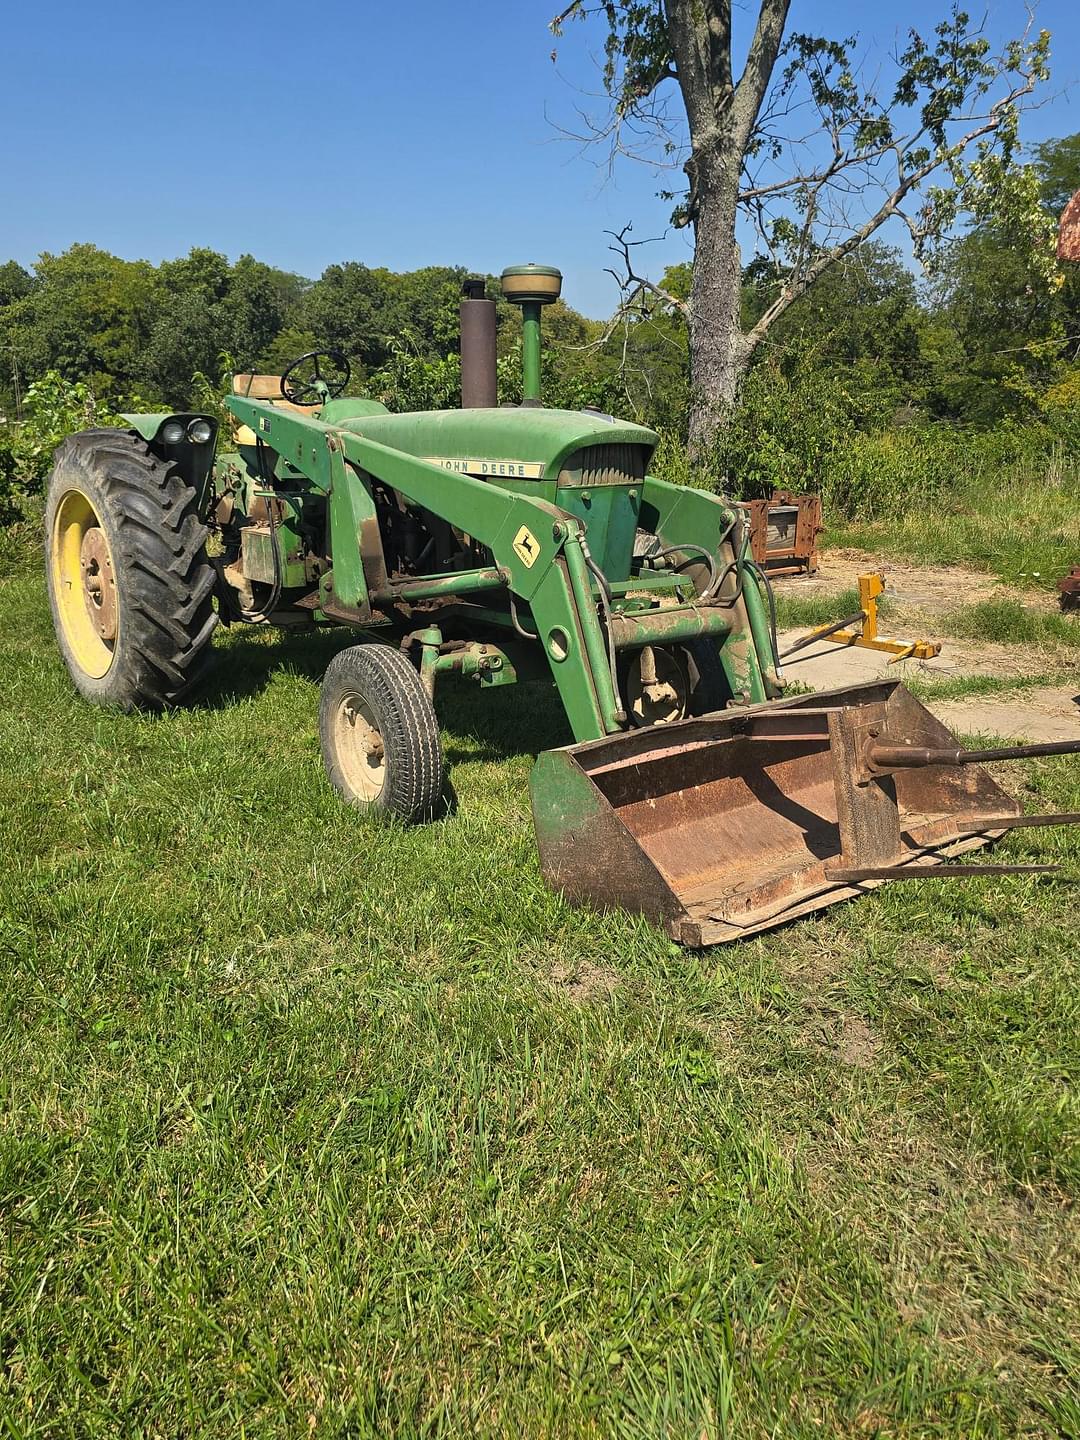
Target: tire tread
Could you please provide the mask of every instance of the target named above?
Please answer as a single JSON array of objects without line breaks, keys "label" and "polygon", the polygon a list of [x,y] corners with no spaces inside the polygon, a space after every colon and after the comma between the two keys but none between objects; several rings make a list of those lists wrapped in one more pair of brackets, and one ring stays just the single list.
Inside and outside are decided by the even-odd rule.
[{"label": "tire tread", "polygon": [[379,642],[368,642],[342,650],[332,660],[324,678],[320,708],[320,736],[325,764],[332,784],[352,803],[363,803],[349,790],[337,765],[333,737],[333,719],[343,690],[356,690],[371,706],[379,720],[387,759],[387,777],[382,796],[372,804],[411,824],[436,818],[446,785],[437,718],[432,704],[412,663],[401,651]]},{"label": "tire tread", "polygon": [[[121,602],[121,638],[106,686],[91,684],[67,661],[82,693],[127,710],[160,710],[179,703],[203,677],[210,657],[208,649],[218,618],[211,601],[216,579],[206,552],[208,531],[195,510],[196,493],[178,468],[157,458],[138,434],[118,429],[94,429],[67,438],[56,451],[49,494],[62,494],[66,483],[86,483],[102,498]],[[46,532],[46,546],[51,545],[51,529]]]}]

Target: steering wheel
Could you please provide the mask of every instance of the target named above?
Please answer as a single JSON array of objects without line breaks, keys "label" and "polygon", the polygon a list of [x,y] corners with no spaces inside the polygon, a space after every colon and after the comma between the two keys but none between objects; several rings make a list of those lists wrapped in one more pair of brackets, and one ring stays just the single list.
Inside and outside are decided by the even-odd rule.
[{"label": "steering wheel", "polygon": [[[351,367],[343,353],[337,350],[309,352],[291,363],[281,376],[280,387],[282,396],[291,403],[301,405],[318,405],[341,394],[347,386],[351,377]],[[290,377],[310,363],[310,369],[303,371],[293,383],[289,384]],[[325,375],[320,365],[320,361],[330,361],[331,365]]]}]

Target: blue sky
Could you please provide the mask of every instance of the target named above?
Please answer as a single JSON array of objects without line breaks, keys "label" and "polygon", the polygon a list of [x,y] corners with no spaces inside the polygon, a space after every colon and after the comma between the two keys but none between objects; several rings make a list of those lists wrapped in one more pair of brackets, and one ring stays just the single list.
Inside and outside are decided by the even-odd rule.
[{"label": "blue sky", "polygon": [[[624,161],[613,174],[557,134],[600,87],[601,27],[571,24],[557,45],[546,28],[558,0],[483,0],[305,5],[274,0],[251,4],[109,0],[96,7],[70,0],[18,1],[5,16],[0,112],[3,153],[0,254],[31,266],[39,252],[87,240],[128,258],[160,260],[206,244],[235,257],[244,252],[314,278],[331,262],[348,259],[400,269],[447,262],[496,273],[506,264],[532,260],[562,267],[567,301],[589,314],[608,314],[615,302],[604,233],[633,219],[635,237],[662,234],[671,206],[655,198],[658,181],[649,168]],[[1044,0],[1036,20],[1054,33],[1053,75],[1046,102],[1024,122],[1029,142],[1080,130],[1080,9],[1075,0]],[[909,0],[901,13],[819,0],[794,0],[790,28],[841,35],[857,28],[864,43],[889,49],[912,26],[931,28],[943,4]],[[994,0],[987,14],[990,36],[1016,33],[1023,25],[1022,5]],[[653,270],[690,255],[684,235],[672,235],[654,251]]]}]

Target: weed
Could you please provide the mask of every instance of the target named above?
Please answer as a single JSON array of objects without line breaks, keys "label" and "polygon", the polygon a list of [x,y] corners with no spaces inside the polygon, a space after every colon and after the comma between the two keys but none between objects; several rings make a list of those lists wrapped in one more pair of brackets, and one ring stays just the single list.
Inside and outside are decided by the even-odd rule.
[{"label": "weed", "polygon": [[1029,608],[1014,600],[993,600],[959,608],[943,616],[943,626],[950,634],[963,638],[996,642],[1049,646],[1057,645],[1072,650],[1080,649],[1080,623],[1072,616],[1049,613]]}]

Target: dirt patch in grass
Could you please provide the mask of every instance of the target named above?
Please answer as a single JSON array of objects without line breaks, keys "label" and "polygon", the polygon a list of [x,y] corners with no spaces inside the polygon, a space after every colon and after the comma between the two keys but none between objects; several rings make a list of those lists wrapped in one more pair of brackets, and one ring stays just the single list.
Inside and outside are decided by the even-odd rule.
[{"label": "dirt patch in grass", "polygon": [[609,998],[618,987],[618,977],[613,971],[584,960],[577,962],[558,962],[550,969],[550,980],[553,986],[574,1004],[582,1005]]},{"label": "dirt patch in grass", "polygon": [[[818,573],[811,577],[799,577],[783,582],[787,593],[828,594],[849,590],[856,584],[859,574],[881,570],[885,576],[887,597],[897,606],[933,613],[988,601],[1013,600],[1040,612],[1055,612],[1058,607],[1056,594],[1051,590],[1010,586],[991,575],[962,566],[918,565],[890,558],[885,552],[839,548],[822,551]],[[1051,577],[1033,574],[1030,578],[1035,586]]]},{"label": "dirt patch in grass", "polygon": [[848,1015],[842,1018],[835,1030],[835,1044],[838,1057],[844,1063],[859,1068],[871,1068],[877,1056],[879,1048],[878,1038],[864,1020],[860,1017]]},{"label": "dirt patch in grass", "polygon": [[872,1069],[880,1050],[880,1039],[862,1017],[848,1013],[837,1013],[821,1010],[816,1013],[804,1027],[804,1034],[811,1047],[820,1054],[827,1055],[845,1065],[860,1069]]}]

